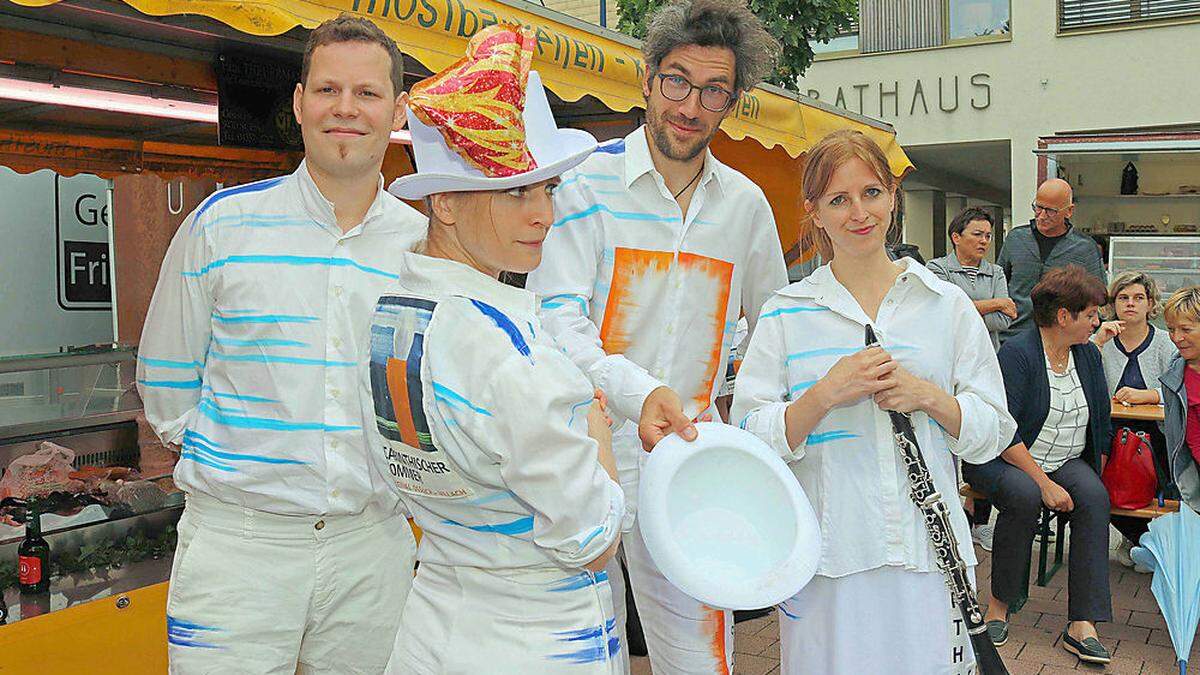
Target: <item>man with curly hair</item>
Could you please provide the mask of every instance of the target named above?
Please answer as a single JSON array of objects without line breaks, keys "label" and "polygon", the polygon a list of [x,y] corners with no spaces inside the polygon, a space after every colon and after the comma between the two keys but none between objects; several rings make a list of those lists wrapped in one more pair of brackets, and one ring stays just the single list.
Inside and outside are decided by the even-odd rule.
[{"label": "man with curly hair", "polygon": [[[645,125],[624,138],[602,146],[590,159],[566,175],[556,195],[556,221],[546,241],[542,265],[529,275],[528,287],[540,295],[544,327],[555,335],[561,348],[607,395],[619,422],[612,441],[627,505],[624,556],[655,674],[731,672],[733,647],[731,613],[703,605],[670,584],[647,553],[634,518],[641,461],[659,440],[675,431],[690,441],[697,435],[692,421],[710,417],[739,316],[746,315],[752,331],[762,303],[788,280],[771,208],[759,186],[714,157],[708,148],[722,121],[732,113],[741,95],[763,79],[779,55],[779,46],[741,0],[678,0],[654,12],[643,47],[646,64],[643,85],[646,108]],[[612,564],[610,578],[618,604],[623,598],[620,569]]]}]

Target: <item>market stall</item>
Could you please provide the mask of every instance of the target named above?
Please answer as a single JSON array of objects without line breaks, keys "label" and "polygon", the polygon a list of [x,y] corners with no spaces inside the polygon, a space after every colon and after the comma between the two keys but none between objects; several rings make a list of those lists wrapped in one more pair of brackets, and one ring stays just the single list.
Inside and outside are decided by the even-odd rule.
[{"label": "market stall", "polygon": [[1089,234],[1101,245],[1111,278],[1124,271],[1149,271],[1166,295],[1184,286],[1200,284],[1200,131],[1185,130],[1120,134],[1061,134],[1039,140],[1040,177],[1064,176],[1074,187],[1076,208],[1072,221],[1080,230]]},{"label": "market stall", "polygon": [[[293,147],[238,147],[221,123],[229,72],[239,65],[296,68],[308,29],[344,10],[369,16],[397,40],[406,56],[405,77],[409,84],[458,57],[468,36],[491,21],[512,20],[533,27],[538,41],[537,61],[560,123],[589,129],[602,139],[623,135],[640,123],[642,65],[637,42],[524,2],[379,0],[269,0],[256,4],[221,0],[0,0],[0,189],[8,182],[14,202],[29,202],[23,232],[54,230],[47,257],[31,258],[9,244],[8,258],[30,258],[30,272],[5,285],[30,289],[33,277],[49,276],[44,291],[7,295],[0,320],[28,328],[25,348],[0,352],[0,469],[43,451],[58,458],[39,465],[62,480],[51,489],[31,490],[27,484],[8,507],[9,530],[0,530],[0,587],[24,535],[28,500],[57,498],[42,528],[57,572],[47,593],[23,597],[8,589],[9,625],[0,628],[0,672],[165,672],[165,603],[173,527],[182,503],[170,482],[170,456],[138,422],[141,404],[132,385],[136,344],[165,249],[182,218],[215,189],[293,170],[301,156]],[[767,86],[747,93],[712,147],[718,156],[762,185],[773,207],[789,265],[801,265],[810,255],[801,244],[799,183],[805,150],[829,130],[851,127],[869,134],[885,148],[897,176],[912,168],[888,126]],[[388,179],[411,171],[411,159],[397,136],[383,167]],[[56,311],[66,317],[57,333],[41,332]],[[287,121],[286,86],[278,97],[275,119]],[[71,634],[72,650],[55,649],[63,634]]]},{"label": "market stall", "polygon": [[[35,7],[41,12],[60,11],[65,15],[81,8],[109,22],[143,14],[162,18],[153,24],[165,34],[193,32],[206,38],[238,39],[195,16],[209,17],[245,36],[260,36],[255,48],[298,49],[306,30],[343,12],[370,17],[395,39],[411,62],[405,73],[417,79],[460,58],[466,40],[478,29],[503,20],[531,27],[537,39],[535,65],[553,96],[552,106],[561,123],[591,130],[602,140],[620,135],[639,122],[643,65],[638,41],[522,0],[335,0],[327,3],[310,0],[273,0],[251,4],[235,0],[128,0],[122,2],[97,0],[5,0],[17,6]],[[893,173],[902,177],[912,166],[888,125],[767,84],[746,93],[721,128],[726,141],[715,146],[722,160],[755,179],[761,176],[775,215],[789,266],[798,265],[812,254],[800,246],[800,208],[797,197],[804,151],[834,129],[855,128],[875,139],[886,150]]]}]

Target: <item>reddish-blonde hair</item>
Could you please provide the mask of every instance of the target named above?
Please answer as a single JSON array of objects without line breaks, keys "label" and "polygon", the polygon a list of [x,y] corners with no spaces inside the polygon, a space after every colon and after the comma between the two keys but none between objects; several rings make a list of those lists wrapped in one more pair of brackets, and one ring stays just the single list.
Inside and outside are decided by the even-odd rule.
[{"label": "reddish-blonde hair", "polygon": [[[873,171],[888,191],[894,191],[898,183],[890,170],[886,155],[876,142],[859,131],[851,130],[839,130],[827,135],[808,151],[802,177],[802,193],[805,200],[815,205],[828,188],[837,169],[853,159],[860,159]],[[805,247],[816,245],[822,257],[827,261],[833,257],[832,243],[823,229],[816,226],[810,213],[804,216],[801,223],[801,240]]]}]

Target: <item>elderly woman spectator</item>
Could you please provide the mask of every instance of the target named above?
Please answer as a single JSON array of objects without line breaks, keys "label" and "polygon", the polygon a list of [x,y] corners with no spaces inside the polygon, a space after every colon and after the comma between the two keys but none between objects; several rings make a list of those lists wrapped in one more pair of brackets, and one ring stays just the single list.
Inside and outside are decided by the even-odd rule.
[{"label": "elderly woman spectator", "polygon": [[1009,298],[1005,276],[1000,267],[984,259],[991,245],[994,223],[992,216],[986,211],[977,207],[969,207],[962,210],[952,221],[949,227],[949,235],[954,248],[954,253],[928,261],[927,266],[936,276],[953,284],[964,290],[983,319],[994,347],[999,350],[999,334],[1010,325],[1017,315],[1016,304]]},{"label": "elderly woman spectator", "polygon": [[1094,622],[1111,620],[1112,614],[1107,559],[1110,503],[1099,473],[1111,439],[1109,398],[1099,351],[1088,339],[1099,324],[1099,306],[1106,303],[1106,292],[1100,281],[1076,265],[1049,270],[1031,292],[1035,326],[1008,339],[998,353],[1010,411],[1019,426],[1010,446],[1000,457],[982,465],[963,464],[964,477],[974,488],[986,494],[999,510],[996,527],[991,589],[993,597],[986,614],[989,635],[998,646],[1007,641],[1009,612],[1019,609],[1027,597],[1032,542],[1043,503],[1070,519],[1068,602],[1068,625],[1062,633],[1063,648],[1090,663],[1109,663],[1111,655],[1098,639]]},{"label": "elderly woman spectator", "polygon": [[1166,301],[1164,314],[1171,340],[1178,350],[1178,355],[1161,378],[1164,397],[1165,431],[1172,480],[1178,487],[1180,498],[1194,510],[1200,511],[1200,286],[1190,286],[1177,291]]},{"label": "elderly woman spectator", "polygon": [[[1110,396],[1118,405],[1160,404],[1164,401],[1159,379],[1168,369],[1177,352],[1166,331],[1157,329],[1148,322],[1160,313],[1159,291],[1155,280],[1145,272],[1124,272],[1114,279],[1109,288],[1109,298],[1115,319],[1104,323],[1091,339],[1100,349]],[[1160,424],[1148,421],[1122,420],[1113,424],[1149,435],[1160,482],[1160,488],[1166,498],[1178,498],[1178,492],[1169,476],[1166,445]],[[1113,524],[1125,536],[1114,557],[1124,565],[1146,571],[1134,565],[1129,553],[1131,547],[1148,528],[1148,520],[1114,515]]]},{"label": "elderly woman spectator", "polygon": [[[982,318],[994,349],[999,349],[999,336],[1017,316],[1016,304],[1009,298],[1006,279],[1000,267],[984,259],[992,243],[994,223],[992,216],[986,210],[976,207],[964,208],[951,222],[948,233],[955,250],[948,255],[928,261],[927,266],[936,276],[957,286],[965,292]],[[967,499],[966,507],[971,516],[971,538],[986,551],[992,551],[994,530],[989,523],[992,508],[987,501]]]}]

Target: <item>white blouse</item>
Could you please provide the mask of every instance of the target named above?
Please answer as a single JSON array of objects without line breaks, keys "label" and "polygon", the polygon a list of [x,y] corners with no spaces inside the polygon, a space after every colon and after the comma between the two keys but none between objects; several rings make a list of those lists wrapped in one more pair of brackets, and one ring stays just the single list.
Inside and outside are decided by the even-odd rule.
[{"label": "white blouse", "polygon": [[927,573],[938,567],[919,511],[910,500],[908,477],[895,447],[890,417],[868,398],[839,407],[822,419],[799,447],[787,446],[784,417],[787,406],[829,371],[838,359],[865,348],[864,325],[871,323],[883,348],[914,375],[931,381],[953,395],[961,408],[962,424],[956,439],[922,411],[912,414],[917,439],[936,486],[947,505],[960,553],[969,566],[976,563],[967,523],[957,503],[957,483],[952,456],[980,464],[999,456],[1017,428],[1007,410],[1005,393],[998,362],[981,317],[962,290],[940,279],[911,259],[900,260],[906,267],[886,296],[873,322],[825,265],[806,278],[777,292],[764,306],[737,379],[731,420],[768,442],[787,460],[813,505],[821,525],[824,549],[817,574],[835,578],[891,564]]},{"label": "white blouse", "polygon": [[1073,357],[1069,355],[1066,371],[1061,374],[1055,372],[1047,359],[1046,364],[1050,395],[1050,401],[1048,413],[1040,432],[1029,451],[1033,458],[1046,473],[1054,472],[1071,459],[1081,456],[1085,446],[1089,417],[1089,411],[1083,388],[1078,376]]}]

